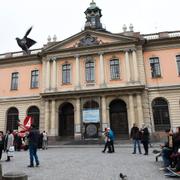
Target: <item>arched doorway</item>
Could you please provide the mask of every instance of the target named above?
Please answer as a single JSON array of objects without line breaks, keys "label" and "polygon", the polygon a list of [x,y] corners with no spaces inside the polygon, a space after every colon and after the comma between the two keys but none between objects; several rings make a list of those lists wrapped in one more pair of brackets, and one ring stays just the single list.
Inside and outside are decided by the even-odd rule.
[{"label": "arched doorway", "polygon": [[86,101],[83,105],[83,130],[84,128],[83,133],[84,138],[96,138],[98,137],[98,133],[100,126],[100,121],[99,106],[98,102],[97,102],[94,100],[90,100]]},{"label": "arched doorway", "polygon": [[118,137],[124,139],[128,138],[129,136],[128,123],[127,114],[127,110],[126,103],[123,101],[119,99],[115,99],[117,100],[113,100],[110,104],[110,127],[114,132],[117,138]]},{"label": "arched doorway", "polygon": [[59,136],[66,137],[74,137],[74,108],[72,104],[70,103],[65,103],[59,107]]},{"label": "arched doorway", "polygon": [[10,108],[7,112],[7,121],[6,130],[11,130],[9,129],[13,130],[17,130],[18,128],[19,114],[18,109],[14,107]]},{"label": "arched doorway", "polygon": [[39,128],[39,124],[40,112],[39,108],[35,106],[30,106],[32,107],[29,107],[27,112],[27,116],[31,116],[32,118],[32,125],[33,123],[38,130]]},{"label": "arched doorway", "polygon": [[154,123],[155,131],[164,131],[166,129],[170,129],[171,125],[170,126],[169,110],[167,101],[163,98],[157,98],[152,101],[152,107]]}]

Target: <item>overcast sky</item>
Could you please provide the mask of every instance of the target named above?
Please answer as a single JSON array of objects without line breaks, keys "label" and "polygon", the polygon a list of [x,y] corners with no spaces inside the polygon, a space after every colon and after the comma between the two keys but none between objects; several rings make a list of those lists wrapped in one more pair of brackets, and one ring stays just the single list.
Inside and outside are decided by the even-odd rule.
[{"label": "overcast sky", "polygon": [[[20,0],[1,0],[0,7],[0,54],[8,52],[21,51],[16,42],[15,38],[18,37],[22,38],[29,27],[33,24],[33,29],[28,37],[30,37],[38,42],[30,49],[41,48],[47,41],[48,34],[52,37],[55,33],[58,40],[62,40],[79,32],[84,28],[85,20],[85,16],[84,12],[89,6],[91,0]],[[154,33],[162,31],[171,31],[180,30],[180,21],[179,19],[180,15],[179,10],[180,4],[180,0],[95,0],[97,5],[102,11],[102,16],[101,21],[104,27],[109,31],[113,33],[122,32],[122,27],[125,23],[128,27],[131,22],[132,23],[136,32],[141,32],[141,34]]]}]

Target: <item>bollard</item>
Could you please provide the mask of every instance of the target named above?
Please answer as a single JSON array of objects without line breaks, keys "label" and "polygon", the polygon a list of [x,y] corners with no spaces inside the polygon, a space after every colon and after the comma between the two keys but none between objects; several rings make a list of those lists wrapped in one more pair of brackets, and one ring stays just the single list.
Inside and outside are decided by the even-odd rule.
[{"label": "bollard", "polygon": [[2,176],[2,180],[28,180],[28,176],[24,173],[18,172],[11,172],[7,173]]}]

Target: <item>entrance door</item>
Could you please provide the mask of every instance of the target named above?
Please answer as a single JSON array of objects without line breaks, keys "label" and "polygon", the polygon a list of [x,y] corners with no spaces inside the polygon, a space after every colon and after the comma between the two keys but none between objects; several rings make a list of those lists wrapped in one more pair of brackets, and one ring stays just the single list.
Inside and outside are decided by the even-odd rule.
[{"label": "entrance door", "polygon": [[114,132],[116,136],[117,137],[123,139],[127,139],[129,136],[128,126],[127,113],[126,105],[124,101],[120,100],[115,100],[110,103],[110,126],[111,128]]},{"label": "entrance door", "polygon": [[74,137],[74,108],[72,104],[68,103],[65,104],[59,108],[59,135],[65,137]]}]

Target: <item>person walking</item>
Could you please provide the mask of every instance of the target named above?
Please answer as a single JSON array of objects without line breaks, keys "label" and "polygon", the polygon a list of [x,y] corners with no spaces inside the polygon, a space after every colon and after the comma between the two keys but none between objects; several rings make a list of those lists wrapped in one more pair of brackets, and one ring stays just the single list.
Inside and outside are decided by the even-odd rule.
[{"label": "person walking", "polygon": [[109,128],[108,127],[108,132],[110,140],[110,150],[111,148],[110,153],[114,153],[115,152],[114,147],[114,138],[115,140],[114,132]]},{"label": "person walking", "polygon": [[4,138],[3,131],[0,131],[0,161],[2,157],[2,152],[4,148]]},{"label": "person walking", "polygon": [[30,167],[34,167],[34,160],[35,158],[36,166],[37,167],[38,167],[40,163],[39,162],[38,156],[37,153],[38,146],[40,133],[38,132],[40,131],[35,128],[35,125],[32,124],[28,135],[27,136],[29,144],[29,149],[30,161],[30,165],[27,166]]},{"label": "person walking", "polygon": [[5,138],[5,150],[7,154],[7,161],[6,159],[7,162],[10,161],[10,156],[11,158],[14,148],[14,138],[13,131],[12,130],[8,130]]},{"label": "person walking", "polygon": [[136,144],[138,146],[139,154],[143,154],[141,152],[141,148],[140,144],[141,134],[138,127],[137,127],[135,123],[134,123],[132,128],[131,129],[130,136],[133,142],[133,147],[134,145],[133,149],[134,149],[132,154],[136,154]]},{"label": "person walking", "polygon": [[48,144],[48,136],[46,131],[43,131],[42,136],[43,134],[43,142],[42,149],[47,149],[48,147],[47,148]]},{"label": "person walking", "polygon": [[141,132],[142,134],[141,141],[143,145],[145,153],[144,154],[144,155],[148,155],[148,151],[149,147],[148,148],[149,140],[149,135],[150,137],[149,131],[146,125],[144,123],[142,126]]},{"label": "person walking", "polygon": [[108,152],[111,152],[110,144],[110,140],[108,130],[108,128],[105,128],[104,135],[104,139],[105,143],[104,150],[101,152],[105,153],[107,148],[108,148]]}]

